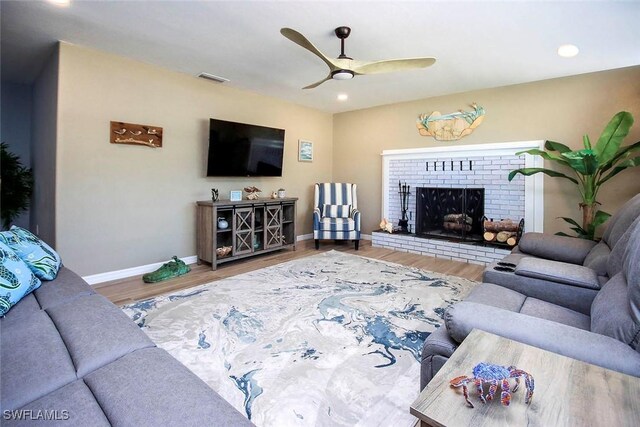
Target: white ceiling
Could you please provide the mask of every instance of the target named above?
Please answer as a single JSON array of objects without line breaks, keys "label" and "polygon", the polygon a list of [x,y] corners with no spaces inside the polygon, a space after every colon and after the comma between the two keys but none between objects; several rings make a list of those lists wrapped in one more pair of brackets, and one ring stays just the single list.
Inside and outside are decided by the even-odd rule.
[{"label": "white ceiling", "polygon": [[[46,2],[22,1],[1,1],[1,71],[3,80],[32,82],[57,39],[137,59],[194,76],[203,71],[231,79],[226,85],[261,93],[330,112],[339,112],[440,95],[514,84],[640,64],[640,1],[567,2],[513,1],[509,2],[361,1],[320,2],[316,1],[283,2],[269,1],[101,1],[95,2],[72,0],[70,7],[59,7]],[[299,31],[328,56],[335,57],[339,54],[339,42],[332,31],[339,25],[351,26],[352,32],[346,43],[346,54],[358,60],[377,60],[407,57],[432,56],[438,58],[435,65],[425,69],[382,75],[360,76],[348,81],[330,81],[311,91],[300,88],[327,76],[328,69],[321,60],[280,35],[280,27],[290,27]],[[560,58],[555,51],[563,43],[574,43],[581,49],[577,58]],[[348,93],[349,100],[341,103],[336,100],[337,93]]]}]

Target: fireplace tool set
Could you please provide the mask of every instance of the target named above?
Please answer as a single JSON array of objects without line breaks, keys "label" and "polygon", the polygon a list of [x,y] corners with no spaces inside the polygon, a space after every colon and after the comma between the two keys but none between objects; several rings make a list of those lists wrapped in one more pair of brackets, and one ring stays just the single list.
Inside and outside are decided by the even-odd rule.
[{"label": "fireplace tool set", "polygon": [[403,185],[399,180],[399,191],[401,206],[401,210],[402,216],[398,223],[401,232],[410,233],[409,226],[409,220],[407,216],[409,198],[410,194],[410,186],[405,183]]}]

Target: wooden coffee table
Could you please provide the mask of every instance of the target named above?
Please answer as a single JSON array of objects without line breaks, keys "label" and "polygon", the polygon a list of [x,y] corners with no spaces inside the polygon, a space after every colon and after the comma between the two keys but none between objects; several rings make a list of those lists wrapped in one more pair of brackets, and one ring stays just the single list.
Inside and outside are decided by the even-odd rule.
[{"label": "wooden coffee table", "polygon": [[[640,379],[602,368],[507,339],[482,331],[474,329],[422,392],[410,409],[411,414],[419,418],[423,426],[640,426]],[[448,381],[460,375],[472,376],[472,369],[479,361],[508,366],[513,365],[530,373],[535,378],[535,390],[532,401],[528,406],[524,403],[526,389],[522,380],[517,392],[512,394],[510,407],[506,407],[500,404],[500,388],[496,394],[494,400],[484,404],[479,400],[473,382],[469,386],[469,398],[476,408],[470,408],[466,405],[461,388],[451,388]],[[514,380],[510,380],[510,386],[514,386]]]}]

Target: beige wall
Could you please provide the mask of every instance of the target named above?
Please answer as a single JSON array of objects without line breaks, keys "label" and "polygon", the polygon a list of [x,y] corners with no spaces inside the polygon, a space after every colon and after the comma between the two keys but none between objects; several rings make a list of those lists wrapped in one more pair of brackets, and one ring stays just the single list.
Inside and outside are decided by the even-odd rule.
[{"label": "beige wall", "polygon": [[32,134],[31,164],[34,175],[34,188],[30,213],[30,229],[56,248],[56,163],[57,153],[56,146],[58,127],[57,119],[58,104],[59,51],[57,47],[46,63],[33,85],[32,94],[33,109],[32,114]]},{"label": "beige wall", "polygon": [[[637,121],[624,144],[629,144],[640,140],[640,67],[622,69],[582,75],[432,98],[343,113],[334,116],[333,180],[357,183],[359,207],[363,214],[363,228],[366,234],[377,228],[381,215],[381,150],[392,149],[533,140],[555,140],[576,148],[582,147],[582,135],[587,132],[594,143],[613,114],[622,110],[630,111]],[[439,142],[430,137],[422,137],[416,132],[415,121],[419,115],[437,110],[443,113],[455,112],[459,109],[468,110],[470,102],[475,102],[487,109],[484,122],[469,136],[455,142]],[[565,228],[558,216],[581,217],[577,207],[579,200],[575,186],[567,181],[545,177],[545,231],[554,232]],[[613,213],[627,200],[640,191],[640,168],[622,173],[607,183],[598,197],[603,210]]]},{"label": "beige wall", "polygon": [[[35,170],[39,161],[57,169],[45,175],[36,186],[47,186],[46,195],[36,206],[36,221],[45,240],[54,241],[66,264],[83,276],[163,261],[174,255],[195,255],[195,201],[207,199],[213,186],[223,193],[252,184],[267,192],[284,186],[288,195],[299,197],[299,235],[311,232],[312,183],[326,181],[347,181],[359,184],[359,206],[363,213],[365,234],[377,228],[381,212],[381,150],[441,145],[551,139],[579,148],[583,132],[595,138],[616,111],[627,110],[640,119],[640,67],[603,72],[401,103],[334,115],[177,73],[121,57],[61,43],[58,74],[58,56],[48,63],[34,90],[34,122],[45,121],[34,130],[34,141],[46,141],[33,158]],[[280,178],[205,178],[208,131],[208,119],[212,117],[286,129],[284,176]],[[473,100],[488,110],[484,122],[473,134],[458,142],[443,143],[418,135],[414,122],[419,114],[438,110],[445,113],[467,107]],[[563,181],[545,178],[545,229],[552,232],[563,228],[556,216],[578,216],[576,190]],[[162,149],[108,144],[110,120],[163,126],[164,140]],[[640,169],[623,173],[609,182],[599,197],[605,211],[614,212],[627,199],[640,190]],[[314,163],[297,162],[297,139],[314,140]],[[632,131],[627,143],[640,140],[640,123]]]},{"label": "beige wall", "polygon": [[[332,118],[330,114],[271,98],[235,89],[117,56],[61,43],[57,190],[57,247],[66,265],[83,275],[116,270],[167,260],[173,255],[188,256],[195,254],[195,201],[210,199],[210,188],[217,187],[227,199],[229,191],[253,184],[267,193],[284,186],[288,195],[300,197],[298,207],[299,235],[312,232],[311,211],[313,182],[332,180]],[[208,121],[210,117],[286,129],[284,170],[282,178],[205,178],[208,138]],[[109,124],[111,120],[153,125],[163,127],[163,148],[109,144]],[[314,141],[314,162],[305,164],[297,161],[298,138]]]}]

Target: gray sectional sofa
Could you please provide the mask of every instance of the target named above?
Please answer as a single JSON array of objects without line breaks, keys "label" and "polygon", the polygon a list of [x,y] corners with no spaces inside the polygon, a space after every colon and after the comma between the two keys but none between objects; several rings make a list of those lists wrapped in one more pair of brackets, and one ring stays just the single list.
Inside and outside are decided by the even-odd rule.
[{"label": "gray sectional sofa", "polygon": [[[583,243],[576,240],[576,245],[589,247],[605,258],[598,263],[599,271],[584,265],[577,269],[593,270],[597,283],[591,290],[582,284],[570,283],[577,278],[587,281],[586,277],[575,276],[563,281],[562,274],[564,270],[574,273],[572,269],[589,257],[586,252],[583,257],[567,250],[567,256],[575,256],[574,263],[551,260],[554,264],[542,273],[558,277],[550,279],[542,275],[538,278],[527,277],[520,282],[518,274],[510,273],[498,276],[498,283],[488,283],[496,276],[485,273],[485,282],[477,286],[464,300],[448,309],[445,314],[445,324],[429,336],[425,342],[422,355],[421,390],[449,358],[474,327],[479,329],[527,344],[640,378],[640,212],[632,213],[640,204],[640,196],[636,196],[620,212],[609,225],[602,243]],[[525,266],[535,272],[537,265],[547,265],[543,259],[526,254],[521,249],[506,258],[518,266],[526,258],[536,261]],[[557,254],[564,252],[558,249]]]},{"label": "gray sectional sofa", "polygon": [[165,351],[157,347],[120,309],[98,294],[85,282],[69,269],[62,267],[55,280],[46,283],[16,304],[0,321],[0,425],[42,425],[44,419],[52,419],[44,425],[81,426],[157,426],[161,425],[184,426],[235,426],[252,425],[245,417],[195,375]]},{"label": "gray sectional sofa", "polygon": [[[604,284],[612,277],[608,270],[608,263],[619,264],[622,258],[620,254],[611,254],[634,220],[640,216],[640,193],[627,202],[608,222],[602,238],[599,243],[589,240],[538,233],[525,233],[516,248],[500,262],[508,262],[516,265],[515,272],[496,271],[497,263],[493,263],[486,268],[483,275],[483,282],[493,283],[520,292],[525,292],[532,296],[548,302],[559,304],[584,314],[589,315],[592,302]],[[614,265],[618,270],[620,265]]]}]

